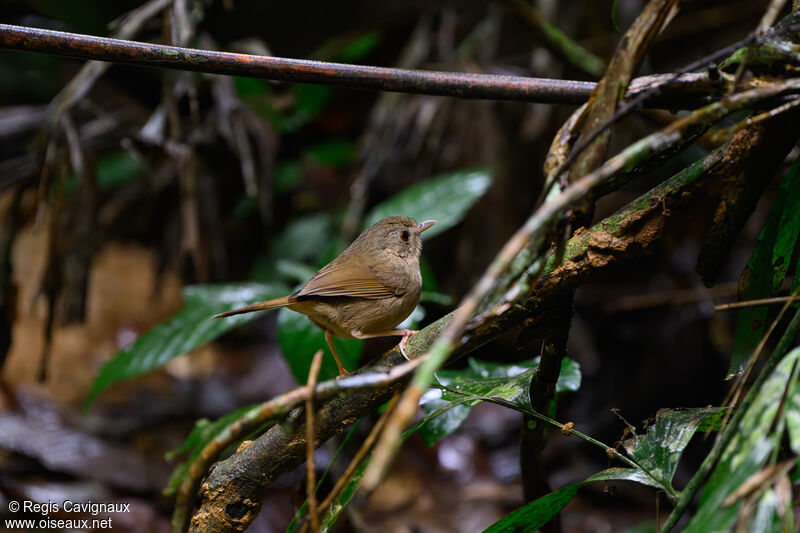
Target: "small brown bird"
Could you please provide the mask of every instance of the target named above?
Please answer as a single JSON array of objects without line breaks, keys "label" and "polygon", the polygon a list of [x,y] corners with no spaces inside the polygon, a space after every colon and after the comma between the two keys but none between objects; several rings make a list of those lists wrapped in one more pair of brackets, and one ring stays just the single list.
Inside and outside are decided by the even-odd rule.
[{"label": "small brown bird", "polygon": [[402,336],[399,346],[402,353],[407,339],[417,332],[409,329],[393,330],[413,311],[419,300],[422,283],[419,261],[422,246],[420,234],[435,224],[436,220],[428,220],[417,224],[412,218],[392,216],[378,221],[368,228],[341,254],[321,269],[299,290],[292,295],[251,305],[215,315],[218,318],[249,312],[285,307],[308,316],[310,320],[324,331],[326,341],[335,359],[341,376],[348,374],[340,362],[332,341],[333,337],[362,339],[393,335]]}]

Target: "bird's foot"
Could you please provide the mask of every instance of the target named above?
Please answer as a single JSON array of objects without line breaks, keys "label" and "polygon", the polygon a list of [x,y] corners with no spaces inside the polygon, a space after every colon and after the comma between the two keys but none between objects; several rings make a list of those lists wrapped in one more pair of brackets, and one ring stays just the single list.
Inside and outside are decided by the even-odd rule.
[{"label": "bird's foot", "polygon": [[410,330],[406,330],[399,344],[399,348],[401,353],[407,361],[411,359],[408,356],[405,351],[405,346],[409,338],[414,335],[418,333],[418,331]]}]

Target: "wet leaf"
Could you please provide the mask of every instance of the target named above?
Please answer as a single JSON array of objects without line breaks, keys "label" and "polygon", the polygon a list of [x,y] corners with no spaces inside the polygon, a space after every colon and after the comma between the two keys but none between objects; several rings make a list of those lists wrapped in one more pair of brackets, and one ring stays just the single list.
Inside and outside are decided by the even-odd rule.
[{"label": "wet leaf", "polygon": [[[419,404],[425,414],[432,414],[441,409],[441,415],[434,417],[420,429],[420,436],[427,445],[432,445],[440,439],[456,430],[468,415],[469,406],[481,402],[480,398],[489,397],[497,397],[514,403],[524,409],[532,409],[529,395],[530,383],[534,376],[539,363],[538,357],[531,360],[510,364],[493,363],[470,358],[468,362],[468,368],[461,370],[443,370],[437,373],[437,380],[439,384],[458,391],[458,393],[435,388],[428,391]],[[556,387],[556,392],[575,391],[580,387],[580,366],[573,360],[566,358],[562,362],[562,367]],[[464,395],[477,397],[464,405]],[[454,402],[449,409],[443,409],[449,402]]]},{"label": "wet leaf", "polygon": [[426,417],[419,430],[420,437],[427,446],[431,446],[439,440],[455,431],[464,421],[467,417],[470,409],[467,405],[455,403],[442,398],[442,391],[438,389],[430,389],[421,398],[419,406]]},{"label": "wet leaf", "polygon": [[425,238],[441,233],[459,223],[473,204],[487,191],[492,179],[488,169],[472,169],[453,173],[428,179],[410,186],[374,208],[364,220],[364,228],[387,216],[398,215],[410,217],[419,222],[429,219],[435,219],[438,223],[423,234]]},{"label": "wet leaf", "polygon": [[626,480],[641,481],[638,472],[631,468],[610,468],[588,478],[584,481],[567,485],[533,501],[507,515],[486,529],[483,533],[515,533],[531,531],[535,531],[543,527],[565,507],[580,488],[587,483],[594,481]]},{"label": "wet leaf", "polygon": [[666,487],[670,486],[680,458],[683,452],[696,431],[702,427],[704,422],[710,418],[718,421],[727,410],[723,408],[698,408],[694,409],[670,410],[658,413],[655,422],[649,427],[646,435],[630,438],[623,443],[627,454]]},{"label": "wet leaf", "polygon": [[787,417],[781,406],[789,384],[793,389],[797,379],[800,347],[788,353],[775,368],[759,390],[755,399],[743,416],[736,431],[703,490],[697,512],[686,528],[685,532],[726,531],[732,528],[737,517],[741,501],[726,506],[722,503],[748,479],[763,468],[769,456],[777,451],[781,443]]},{"label": "wet leaf", "polygon": [[114,383],[149,372],[162,366],[174,358],[191,351],[201,345],[220,336],[232,328],[251,321],[258,317],[258,312],[219,319],[211,318],[214,314],[237,307],[286,295],[289,287],[278,283],[266,284],[242,283],[218,285],[198,285],[185,287],[183,293],[185,302],[184,307],[165,321],[139,336],[133,344],[119,352],[100,369],[85,403],[85,408],[89,407],[100,392]]},{"label": "wet leaf", "polygon": [[[793,165],[782,181],[764,227],[759,235],[757,244],[739,280],[739,300],[750,300],[775,296],[786,274],[800,233],[800,212],[797,208],[800,203],[800,158]],[[740,310],[736,327],[729,374],[733,375],[741,372],[765,332],[768,313],[767,307],[754,307]],[[797,285],[799,272],[795,272],[793,284]]]}]

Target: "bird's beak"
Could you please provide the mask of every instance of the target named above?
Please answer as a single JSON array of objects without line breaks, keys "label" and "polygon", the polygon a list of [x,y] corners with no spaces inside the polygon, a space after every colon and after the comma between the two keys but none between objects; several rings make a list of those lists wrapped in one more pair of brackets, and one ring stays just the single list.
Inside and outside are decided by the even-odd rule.
[{"label": "bird's beak", "polygon": [[418,233],[420,233],[420,234],[426,230],[434,225],[437,221],[435,220],[427,220],[422,222],[417,225],[418,229]]}]

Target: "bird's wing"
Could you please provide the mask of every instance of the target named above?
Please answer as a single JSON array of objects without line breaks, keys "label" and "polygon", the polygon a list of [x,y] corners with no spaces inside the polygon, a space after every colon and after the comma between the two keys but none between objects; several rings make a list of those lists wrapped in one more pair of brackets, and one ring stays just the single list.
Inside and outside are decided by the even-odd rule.
[{"label": "bird's wing", "polygon": [[371,299],[379,299],[401,295],[404,291],[399,279],[393,275],[378,275],[374,269],[367,265],[358,265],[351,262],[333,262],[323,268],[304,285],[294,296],[308,296],[312,295],[325,296],[338,296],[357,297]]}]

